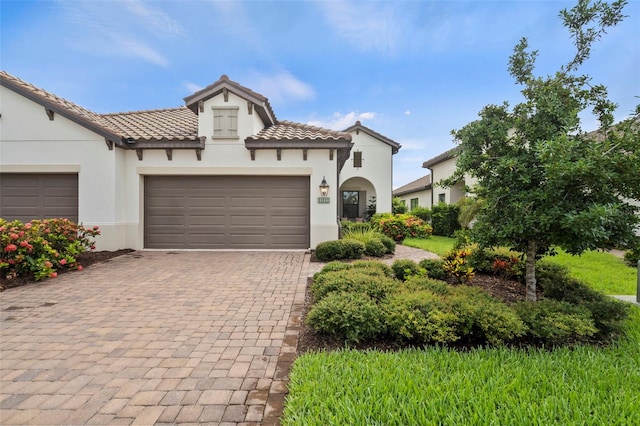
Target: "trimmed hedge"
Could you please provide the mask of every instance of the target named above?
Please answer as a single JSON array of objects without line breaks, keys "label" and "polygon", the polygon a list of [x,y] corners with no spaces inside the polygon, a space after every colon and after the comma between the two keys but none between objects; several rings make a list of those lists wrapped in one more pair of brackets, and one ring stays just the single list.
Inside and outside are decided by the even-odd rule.
[{"label": "trimmed hedge", "polygon": [[323,242],[316,246],[315,254],[317,259],[321,261],[329,261],[345,259],[361,259],[365,251],[365,244],[359,241],[350,239],[342,239],[340,240],[335,240]]},{"label": "trimmed hedge", "polygon": [[355,293],[332,293],[314,305],[306,319],[308,325],[313,329],[343,340],[347,343],[355,343],[372,340],[384,333],[385,328],[383,311],[377,303],[366,295]]}]

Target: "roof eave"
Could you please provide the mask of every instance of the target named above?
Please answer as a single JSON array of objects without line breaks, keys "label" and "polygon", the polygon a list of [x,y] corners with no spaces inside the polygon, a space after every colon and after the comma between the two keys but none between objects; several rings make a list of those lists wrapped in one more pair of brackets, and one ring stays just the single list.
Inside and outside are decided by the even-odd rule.
[{"label": "roof eave", "polygon": [[50,110],[91,131],[103,137],[107,140],[114,143],[120,147],[127,147],[122,135],[116,133],[96,123],[73,112],[29,91],[7,79],[0,79],[0,85],[4,86],[18,94],[44,107],[45,109]]},{"label": "roof eave", "polygon": [[261,95],[257,94],[242,86],[236,83],[231,81],[227,78],[222,78],[216,82],[195,93],[184,98],[186,106],[195,113],[198,114],[198,101],[205,101],[222,93],[224,89],[254,104],[258,114],[266,126],[277,124],[277,120],[267,99]]},{"label": "roof eave", "polygon": [[363,125],[359,122],[342,131],[349,133],[357,130],[362,131],[370,136],[375,138],[392,147],[392,154],[397,154],[402,145],[385,136]]}]

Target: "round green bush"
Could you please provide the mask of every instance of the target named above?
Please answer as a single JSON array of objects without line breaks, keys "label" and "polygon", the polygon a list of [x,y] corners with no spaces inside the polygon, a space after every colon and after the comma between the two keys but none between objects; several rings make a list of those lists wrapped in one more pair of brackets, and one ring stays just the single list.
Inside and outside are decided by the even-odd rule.
[{"label": "round green bush", "polygon": [[447,299],[458,318],[458,333],[472,342],[487,342],[491,344],[499,344],[508,342],[525,334],[527,328],[515,309],[496,299],[480,288],[461,285],[463,286],[452,286],[452,295]]},{"label": "round green bush", "polygon": [[459,339],[456,328],[457,318],[455,314],[451,312],[446,303],[437,295],[428,291],[405,292],[394,295],[383,305],[386,314],[387,330],[390,335],[414,344],[436,343],[450,343]]},{"label": "round green bush", "polygon": [[330,335],[349,343],[355,343],[372,340],[384,333],[385,328],[383,311],[373,300],[365,295],[356,293],[333,293],[314,305],[308,314],[306,322],[313,330]]},{"label": "round green bush", "polygon": [[444,261],[440,259],[425,259],[420,261],[418,265],[426,271],[428,277],[438,280],[447,280],[448,274],[444,268]]},{"label": "round green bush", "polygon": [[565,302],[548,299],[542,299],[536,302],[519,302],[514,307],[528,328],[526,336],[536,342],[554,345],[582,341],[598,332],[590,313],[588,309]]},{"label": "round green bush", "polygon": [[386,249],[386,253],[391,254],[395,253],[396,243],[393,239],[383,234],[380,234],[379,238],[382,243],[385,247]]},{"label": "round green bush", "polygon": [[365,242],[365,254],[369,256],[376,257],[382,257],[387,251],[387,249],[383,243],[378,239],[371,239]]},{"label": "round green bush", "polygon": [[420,269],[417,263],[411,260],[407,259],[399,259],[394,261],[391,267],[393,271],[396,278],[402,281],[404,281],[411,276],[419,274]]},{"label": "round green bush", "polygon": [[359,259],[363,256],[365,249],[365,244],[361,241],[350,239],[343,239],[339,240],[342,244],[344,248],[345,259]]},{"label": "round green bush", "polygon": [[366,271],[373,270],[378,271],[388,277],[393,277],[393,271],[391,267],[379,261],[373,260],[356,260],[349,264],[353,268],[359,269],[363,269]]},{"label": "round green bush", "polygon": [[410,291],[416,291],[427,290],[439,295],[447,295],[451,293],[452,287],[447,282],[417,275],[409,278],[404,282],[404,288]]},{"label": "round green bush", "polygon": [[333,240],[320,243],[316,246],[315,253],[316,258],[320,261],[326,262],[344,259],[357,259],[361,258],[364,252],[365,246],[363,242],[349,239],[344,239],[342,240]]},{"label": "round green bush", "polygon": [[317,277],[311,285],[310,289],[317,302],[333,293],[353,292],[365,295],[375,300],[382,300],[389,294],[397,290],[399,285],[398,282],[384,275],[381,271],[374,269],[352,268],[354,269],[347,270],[328,272]]}]

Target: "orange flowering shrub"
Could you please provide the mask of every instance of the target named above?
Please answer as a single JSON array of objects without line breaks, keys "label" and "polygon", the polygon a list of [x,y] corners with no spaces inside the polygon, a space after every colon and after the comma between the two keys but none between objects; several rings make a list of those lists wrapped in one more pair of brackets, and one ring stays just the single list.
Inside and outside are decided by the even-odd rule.
[{"label": "orange flowering shrub", "polygon": [[421,219],[415,216],[408,214],[376,214],[371,220],[377,230],[397,242],[400,242],[409,237],[416,238],[428,238],[433,232],[432,227]]}]

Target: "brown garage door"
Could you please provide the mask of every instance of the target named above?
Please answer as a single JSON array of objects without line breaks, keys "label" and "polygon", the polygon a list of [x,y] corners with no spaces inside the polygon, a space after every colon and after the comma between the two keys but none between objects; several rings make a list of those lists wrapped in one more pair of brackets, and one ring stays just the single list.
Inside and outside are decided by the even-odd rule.
[{"label": "brown garage door", "polygon": [[66,218],[75,222],[78,222],[78,174],[45,174],[1,173],[0,178],[0,217],[9,220],[29,221],[33,219],[56,218]]},{"label": "brown garage door", "polygon": [[232,249],[309,249],[309,177],[285,176],[145,176],[145,248]]}]

